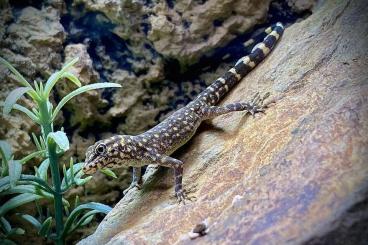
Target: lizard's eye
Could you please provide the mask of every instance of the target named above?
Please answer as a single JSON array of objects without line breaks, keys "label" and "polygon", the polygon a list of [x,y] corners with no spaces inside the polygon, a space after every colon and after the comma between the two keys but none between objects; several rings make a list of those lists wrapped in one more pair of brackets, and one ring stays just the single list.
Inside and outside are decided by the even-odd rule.
[{"label": "lizard's eye", "polygon": [[96,154],[99,154],[100,155],[105,153],[106,151],[106,145],[102,144],[99,144],[96,148]]}]

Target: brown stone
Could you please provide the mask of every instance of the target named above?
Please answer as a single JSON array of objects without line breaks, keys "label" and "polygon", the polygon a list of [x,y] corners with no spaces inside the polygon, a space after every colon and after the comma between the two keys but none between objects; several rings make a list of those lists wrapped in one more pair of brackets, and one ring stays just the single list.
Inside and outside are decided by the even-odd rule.
[{"label": "brown stone", "polygon": [[270,56],[243,80],[225,100],[224,104],[249,98],[257,91],[266,92],[270,90],[277,102],[264,115],[258,114],[253,118],[240,113],[229,114],[212,120],[213,127],[204,124],[195,137],[174,156],[185,162],[184,175],[184,186],[196,200],[185,205],[177,205],[173,196],[173,171],[160,170],[149,176],[142,190],[130,191],[105,218],[94,234],[83,240],[78,244],[184,244],[191,243],[188,233],[199,223],[208,219],[209,232],[204,236],[194,240],[201,244],[272,244],[301,243],[322,235],[331,230],[349,208],[363,199],[368,190],[367,115],[368,81],[367,60],[368,8],[364,0],[356,1],[338,1],[329,0],[321,6],[308,18],[287,28],[282,39]]}]

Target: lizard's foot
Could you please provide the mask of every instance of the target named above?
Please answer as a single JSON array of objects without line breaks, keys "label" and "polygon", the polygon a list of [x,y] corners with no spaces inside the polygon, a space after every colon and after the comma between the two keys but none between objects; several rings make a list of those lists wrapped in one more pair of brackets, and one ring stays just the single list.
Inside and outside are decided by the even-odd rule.
[{"label": "lizard's foot", "polygon": [[141,189],[141,185],[137,182],[132,182],[128,188],[123,191],[123,194],[126,195],[131,189],[136,188],[139,190]]},{"label": "lizard's foot", "polygon": [[181,203],[185,205],[185,202],[186,200],[191,201],[196,201],[196,197],[194,196],[187,195],[190,193],[190,190],[180,190],[176,192],[175,195],[179,204],[181,204]]},{"label": "lizard's foot", "polygon": [[256,93],[255,95],[249,104],[250,107],[249,108],[247,111],[254,117],[255,114],[260,112],[264,114],[265,108],[268,106],[263,104],[263,102],[269,97],[270,93],[266,93],[262,98],[259,93]]}]

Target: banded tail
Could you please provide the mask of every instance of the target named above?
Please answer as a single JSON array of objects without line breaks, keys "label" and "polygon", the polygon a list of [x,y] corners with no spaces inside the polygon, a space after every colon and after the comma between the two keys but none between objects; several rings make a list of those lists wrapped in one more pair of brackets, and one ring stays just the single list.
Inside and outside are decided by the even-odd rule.
[{"label": "banded tail", "polygon": [[195,100],[197,102],[203,102],[208,105],[216,105],[226,93],[268,55],[277,42],[277,41],[283,33],[284,29],[283,25],[281,23],[277,23],[277,24],[270,27],[265,30],[267,34],[263,41],[254,46],[250,54],[239,59],[235,65],[221,77],[216,80],[208,87],[201,93],[198,96]]}]

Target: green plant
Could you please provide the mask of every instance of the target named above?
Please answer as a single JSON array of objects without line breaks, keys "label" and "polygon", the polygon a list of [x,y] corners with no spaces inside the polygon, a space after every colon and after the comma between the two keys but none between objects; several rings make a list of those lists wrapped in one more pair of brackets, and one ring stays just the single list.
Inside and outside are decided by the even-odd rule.
[{"label": "green plant", "polygon": [[[3,241],[11,242],[6,239],[13,234],[23,234],[24,230],[20,228],[12,228],[5,216],[7,212],[27,203],[34,202],[38,211],[37,218],[27,214],[17,214],[32,224],[37,230],[39,235],[52,240],[57,244],[64,244],[65,238],[77,228],[88,224],[97,213],[108,213],[112,208],[103,204],[91,202],[91,203],[80,204],[78,195],[72,207],[67,200],[63,198],[63,194],[75,186],[82,186],[93,177],[83,178],[82,163],[75,163],[71,158],[67,168],[63,163],[61,176],[59,165],[59,159],[62,154],[69,149],[69,141],[62,129],[58,131],[54,131],[54,121],[62,108],[73,97],[90,90],[112,87],[120,87],[120,85],[112,83],[99,83],[82,86],[78,78],[67,70],[79,60],[77,58],[70,61],[59,71],[52,74],[45,84],[35,81],[33,86],[9,63],[0,56],[0,62],[9,69],[14,77],[23,86],[13,90],[2,104],[4,115],[8,115],[13,109],[24,113],[41,127],[41,134],[38,138],[34,133],[32,135],[37,151],[19,160],[14,160],[10,146],[4,141],[0,141],[0,153],[2,160],[0,186],[0,196],[12,195],[0,208],[0,225]],[[62,98],[55,108],[49,98],[52,90],[57,82],[64,77],[79,87]],[[35,175],[22,174],[22,165],[34,157],[40,157],[44,159],[40,165],[34,169]],[[15,102],[25,94],[33,101],[35,106],[31,110]],[[53,202],[53,208],[46,208],[49,215],[45,216],[39,201],[44,200]],[[49,178],[49,169],[51,174],[51,182]]]}]

